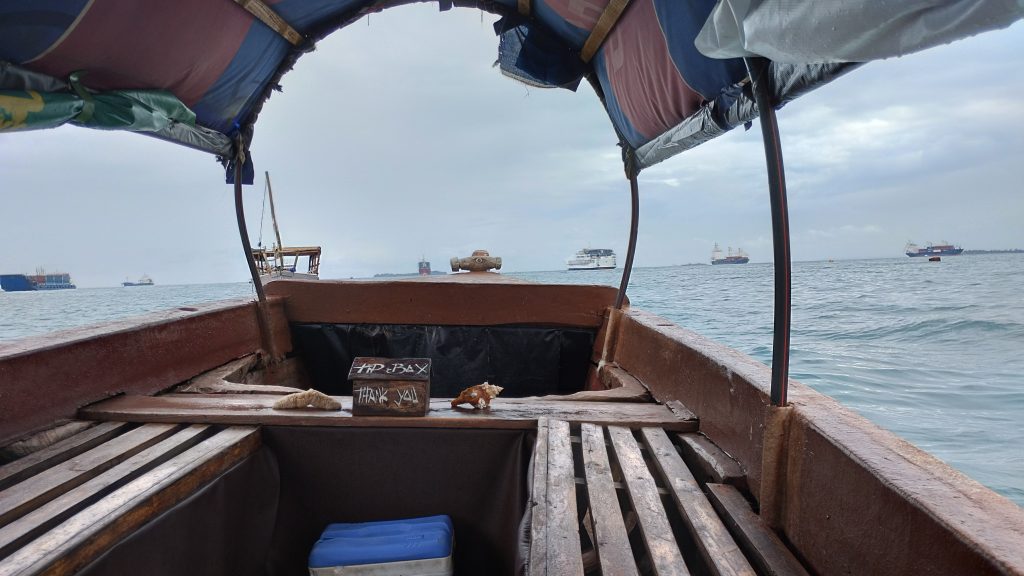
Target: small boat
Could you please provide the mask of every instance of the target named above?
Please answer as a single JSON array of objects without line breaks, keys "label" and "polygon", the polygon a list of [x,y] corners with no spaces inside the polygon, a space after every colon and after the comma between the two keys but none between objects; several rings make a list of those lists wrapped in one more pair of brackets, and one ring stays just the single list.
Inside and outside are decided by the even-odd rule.
[{"label": "small boat", "polygon": [[599,249],[585,248],[578,251],[575,256],[567,260],[567,270],[587,270],[614,269],[617,267],[616,256],[613,250],[609,249]]},{"label": "small boat", "polygon": [[150,286],[155,285],[153,281],[148,275],[144,275],[138,279],[140,280],[133,282],[127,280],[121,283],[123,287],[144,286]]},{"label": "small boat", "polygon": [[[259,258],[270,275],[290,270],[279,237],[274,250],[253,249],[246,230],[242,188],[255,177],[250,145],[261,108],[285,75],[327,35],[403,0],[336,2],[114,2],[100,1],[5,5],[0,50],[0,130],[48,129],[64,123],[134,130],[211,153],[223,162],[234,191],[237,225],[257,297],[200,305],[0,345],[0,446],[7,461],[0,469],[0,574],[307,574],[311,550],[327,526],[448,515],[458,542],[452,559],[459,574],[553,576],[595,574],[1024,574],[1024,509],[789,375],[791,268],[787,199],[776,109],[872,60],[896,56],[1012,24],[1024,17],[1020,2],[968,2],[959,9],[864,1],[841,13],[828,3],[744,2],[632,2],[605,2],[584,14],[562,2],[497,1],[456,2],[498,12],[500,70],[531,85],[575,87],[589,79],[614,128],[632,201],[629,245],[619,286],[529,283],[484,270],[427,278],[368,281],[260,281]],[[775,318],[770,366],[631,305],[626,294],[637,244],[639,172],[756,119],[761,124],[772,213]],[[430,391],[424,416],[359,414],[355,406],[368,396],[384,409],[409,397],[356,389],[349,375],[384,355],[395,370],[430,369],[428,380],[402,390]],[[295,119],[288,145],[318,146],[335,131],[329,120],[346,114],[343,94],[312,126]],[[465,391],[504,389],[489,402],[457,406]],[[398,126],[396,153],[426,147]],[[1009,50],[997,64],[1014,69],[1022,54]],[[872,82],[870,105],[891,105]]]},{"label": "small boat", "polygon": [[929,263],[930,262],[939,262],[941,261],[941,257],[939,256],[932,256],[928,258]]},{"label": "small boat", "polygon": [[0,289],[7,292],[75,289],[76,287],[68,273],[47,273],[42,268],[38,268],[35,275],[15,274],[8,274],[0,275]]},{"label": "small boat", "polygon": [[718,244],[716,243],[713,249],[711,259],[711,264],[715,265],[728,264],[745,264],[749,262],[749,257],[742,249],[738,248],[735,254],[730,246],[725,256],[723,254]]},{"label": "small boat", "polygon": [[922,249],[912,242],[908,242],[904,249],[907,256],[912,257],[927,257],[936,256],[959,255],[963,253],[964,248],[947,243],[935,245],[936,244],[929,243]]},{"label": "small boat", "polygon": [[[271,215],[276,242],[269,249],[258,246],[251,249],[254,264],[260,281],[264,284],[273,280],[285,278],[292,279],[315,280],[319,279],[319,264],[322,250],[320,246],[282,246],[281,237],[277,220],[269,172],[265,172],[265,190],[271,209]],[[303,271],[301,263],[305,264]]]}]

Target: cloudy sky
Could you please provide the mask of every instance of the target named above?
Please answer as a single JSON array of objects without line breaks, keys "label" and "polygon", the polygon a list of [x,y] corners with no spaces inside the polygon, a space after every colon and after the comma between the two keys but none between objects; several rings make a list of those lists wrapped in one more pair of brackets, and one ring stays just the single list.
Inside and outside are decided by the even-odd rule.
[{"label": "cloudy sky", "polygon": [[[252,152],[259,175],[269,170],[285,245],[323,245],[322,278],[364,277],[380,272],[411,272],[422,255],[443,271],[449,259],[482,247],[503,258],[506,271],[555,270],[579,247],[611,247],[624,256],[628,234],[629,196],[611,124],[586,83],[577,92],[533,89],[503,77],[492,65],[498,50],[489,15],[467,9],[439,13],[435,5],[412,5],[374,15],[323,41],[284,78],[284,91],[266,103],[257,126]],[[969,249],[1024,248],[1024,65],[1024,23],[901,59],[873,63],[783,108],[780,120],[789,187],[795,260],[899,257],[907,240],[958,243]],[[25,273],[39,267],[70,272],[80,286],[111,286],[146,273],[162,284],[246,281],[247,273],[235,227],[231,188],[213,157],[139,135],[68,128],[0,136],[0,240],[0,273]],[[636,265],[655,266],[707,262],[714,243],[744,248],[755,262],[771,260],[770,217],[760,136],[756,123],[646,170],[641,176],[641,224]],[[264,185],[246,187],[247,214],[254,244],[259,237]],[[263,226],[264,244],[272,235],[268,209]]]}]

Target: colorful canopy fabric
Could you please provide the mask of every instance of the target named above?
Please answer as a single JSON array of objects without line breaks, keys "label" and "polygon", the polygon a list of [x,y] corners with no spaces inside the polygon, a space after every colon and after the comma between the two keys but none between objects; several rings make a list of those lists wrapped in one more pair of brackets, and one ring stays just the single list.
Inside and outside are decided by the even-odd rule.
[{"label": "colorful canopy fabric", "polygon": [[[47,128],[66,121],[92,127],[145,132],[230,158],[237,137],[247,146],[261,105],[295,61],[319,39],[368,13],[414,0],[180,0],[169,2],[135,2],[123,0],[18,0],[0,3],[0,131]],[[574,88],[586,77],[600,94],[630,162],[637,171],[757,117],[752,99],[744,88],[748,72],[743,59],[706,57],[693,44],[716,7],[715,0],[631,0],[617,20],[612,19],[606,36],[591,60],[584,62],[580,53],[611,0],[455,0],[456,5],[477,7],[504,15],[495,28],[500,36],[499,59],[504,73],[535,85]],[[848,63],[798,63],[773,66],[775,100],[779,105],[851,68]],[[302,36],[296,45],[244,7],[267,8]],[[1017,0],[1006,0],[1019,8],[1001,27],[1022,16]],[[452,7],[452,0],[438,0],[442,11]]]}]

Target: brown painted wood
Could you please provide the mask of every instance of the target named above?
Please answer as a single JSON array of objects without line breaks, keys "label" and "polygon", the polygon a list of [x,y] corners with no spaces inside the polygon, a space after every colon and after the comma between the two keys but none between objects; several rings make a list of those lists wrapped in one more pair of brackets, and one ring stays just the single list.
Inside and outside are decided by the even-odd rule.
[{"label": "brown painted wood", "polygon": [[737,462],[705,436],[699,433],[681,433],[676,435],[680,442],[681,455],[684,461],[700,483],[712,482],[722,484],[729,484],[741,489],[746,488],[745,474]]},{"label": "brown painted wood", "polygon": [[0,525],[4,525],[86,481],[173,434],[176,426],[169,424],[147,424],[108,441],[70,460],[63,462],[37,474],[29,479],[0,492]]},{"label": "brown painted wood", "polygon": [[656,574],[660,576],[681,575],[689,574],[659,495],[657,486],[645,463],[643,456],[630,429],[619,426],[609,426],[608,430],[616,458],[620,466],[630,499],[634,509]]},{"label": "brown painted wood", "polygon": [[199,442],[208,426],[196,425],[184,429],[119,464],[8,524],[0,527],[0,558],[5,557],[21,546],[95,502],[116,487],[123,484],[140,474],[142,469],[167,460]]},{"label": "brown painted wood", "polygon": [[106,422],[97,425],[24,457],[0,467],[0,491],[42,470],[60,463],[104,442],[124,431],[129,425],[125,423],[113,422]]},{"label": "brown painted wood", "polygon": [[233,427],[224,430],[126,484],[17,551],[0,563],[0,576],[31,574],[72,574],[146,523],[184,499],[256,450],[260,443],[259,429],[248,427]]},{"label": "brown painted wood", "polygon": [[656,426],[675,431],[695,431],[699,422],[681,419],[659,404],[546,401],[534,399],[494,398],[489,411],[450,406],[450,399],[432,399],[429,413],[423,418],[355,417],[351,413],[352,397],[335,397],[344,406],[342,411],[290,410],[273,410],[272,405],[280,396],[252,395],[238,396],[166,395],[162,396],[121,396],[104,401],[80,410],[80,416],[85,419],[148,422],[315,426],[372,426],[533,429],[540,418],[546,417],[574,422],[586,422],[632,426]]},{"label": "brown painted wood", "polygon": [[368,416],[426,416],[430,405],[429,381],[408,380],[404,381],[370,380],[353,380],[352,413],[353,417]]},{"label": "brown painted wood", "polygon": [[755,572],[703,493],[693,476],[677,452],[670,439],[661,428],[644,428],[641,432],[644,443],[647,447],[655,468],[661,476],[698,547],[701,556],[711,573],[720,576],[754,576]]},{"label": "brown painted wood", "polygon": [[548,531],[546,507],[547,499],[547,490],[549,422],[548,418],[542,418],[538,421],[532,461],[532,474],[530,488],[531,537],[530,544],[530,553],[527,563],[528,572],[529,576],[546,576]]},{"label": "brown painted wood", "polygon": [[582,451],[588,496],[594,528],[594,540],[602,573],[628,576],[638,573],[628,538],[622,513],[620,509],[606,449],[604,434],[601,427],[593,424],[581,424]]},{"label": "brown painted wood", "polygon": [[497,281],[479,282],[464,279],[474,274],[458,274],[427,282],[393,281],[313,281],[279,280],[266,286],[267,294],[285,297],[287,318],[293,322],[455,325],[489,326],[506,324],[585,327],[598,328],[602,323],[605,310],[614,303],[616,289],[607,286],[551,285],[506,282],[497,274]]},{"label": "brown painted wood", "polygon": [[547,553],[545,574],[564,576],[583,575],[583,565],[579,531],[578,513],[576,504],[575,481],[569,422],[552,419],[549,423],[548,449],[547,500],[544,509],[547,515]]},{"label": "brown painted wood", "polygon": [[[113,322],[0,344],[0,382],[18,384],[4,387],[0,410],[0,444],[49,426],[56,420],[72,418],[79,407],[119,393],[152,394],[180,383],[198,374],[255,351],[260,347],[260,335],[254,302],[239,299],[225,302],[186,307]],[[271,327],[277,350],[282,353],[292,349],[282,301],[275,299],[270,302]]]},{"label": "brown painted wood", "polygon": [[707,485],[710,501],[724,521],[740,546],[746,553],[760,574],[766,576],[807,576],[808,573],[780,539],[753,511],[749,504],[735,487],[729,485],[709,483]]}]

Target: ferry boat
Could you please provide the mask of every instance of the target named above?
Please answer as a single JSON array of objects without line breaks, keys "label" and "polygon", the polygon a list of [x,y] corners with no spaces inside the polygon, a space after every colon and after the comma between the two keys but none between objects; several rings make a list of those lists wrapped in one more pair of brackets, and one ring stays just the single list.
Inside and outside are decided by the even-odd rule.
[{"label": "ferry boat", "polygon": [[583,270],[614,269],[617,267],[616,256],[613,250],[609,249],[599,249],[585,248],[578,251],[575,256],[567,260],[567,266],[568,270]]},{"label": "ferry boat", "polygon": [[153,280],[147,275],[143,275],[139,280],[134,282],[127,280],[121,283],[123,287],[144,286],[150,286],[154,285]]},{"label": "ferry boat", "polygon": [[[453,560],[458,574],[553,576],[593,574],[931,574],[1024,574],[1024,509],[812,388],[789,378],[791,273],[788,212],[776,109],[873,59],[895,56],[1011,24],[1024,17],[1020,2],[972,2],[969,10],[856,0],[855,18],[813,1],[794,12],[782,2],[632,2],[608,2],[604,13],[564,14],[565,2],[459,1],[499,13],[501,71],[535,85],[576,87],[584,76],[593,82],[618,137],[633,206],[627,254],[619,287],[531,283],[484,271],[390,281],[260,281],[245,223],[242,188],[255,173],[249,146],[265,101],[318,41],[366,16],[405,2],[116,2],[97,0],[4,8],[0,55],[1,130],[45,129],[67,122],[93,127],[137,130],[223,158],[234,191],[238,230],[257,297],[188,307],[0,345],[0,446],[9,461],[0,468],[0,574],[290,575],[307,573],[311,551],[327,526],[448,514],[458,541]],[[640,171],[756,119],[762,125],[775,247],[773,359],[770,366],[630,305],[626,292],[636,248]],[[427,415],[395,417],[357,414],[349,374],[355,358],[385,355],[432,360]],[[485,410],[451,404],[460,390],[486,380],[505,389]],[[334,134],[326,122],[292,124],[295,145]],[[749,36],[777,53],[775,60],[749,53],[741,42]],[[869,106],[892,104],[873,82]],[[355,113],[341,103],[324,111],[323,118]],[[1011,51],[998,64],[1019,67],[1021,54]]]},{"label": "ferry boat", "polygon": [[47,273],[41,269],[37,269],[37,273],[33,275],[17,274],[10,274],[0,275],[0,289],[7,292],[75,289],[76,287],[68,273]]},{"label": "ferry boat", "polygon": [[929,243],[922,249],[912,242],[909,242],[905,247],[905,254],[910,257],[923,257],[961,255],[965,250],[961,247],[946,243],[936,245]]},{"label": "ferry boat", "polygon": [[716,243],[712,252],[711,260],[711,264],[715,265],[726,264],[745,264],[749,262],[749,257],[743,250],[738,248],[735,254],[730,246],[724,258],[720,246]]}]

